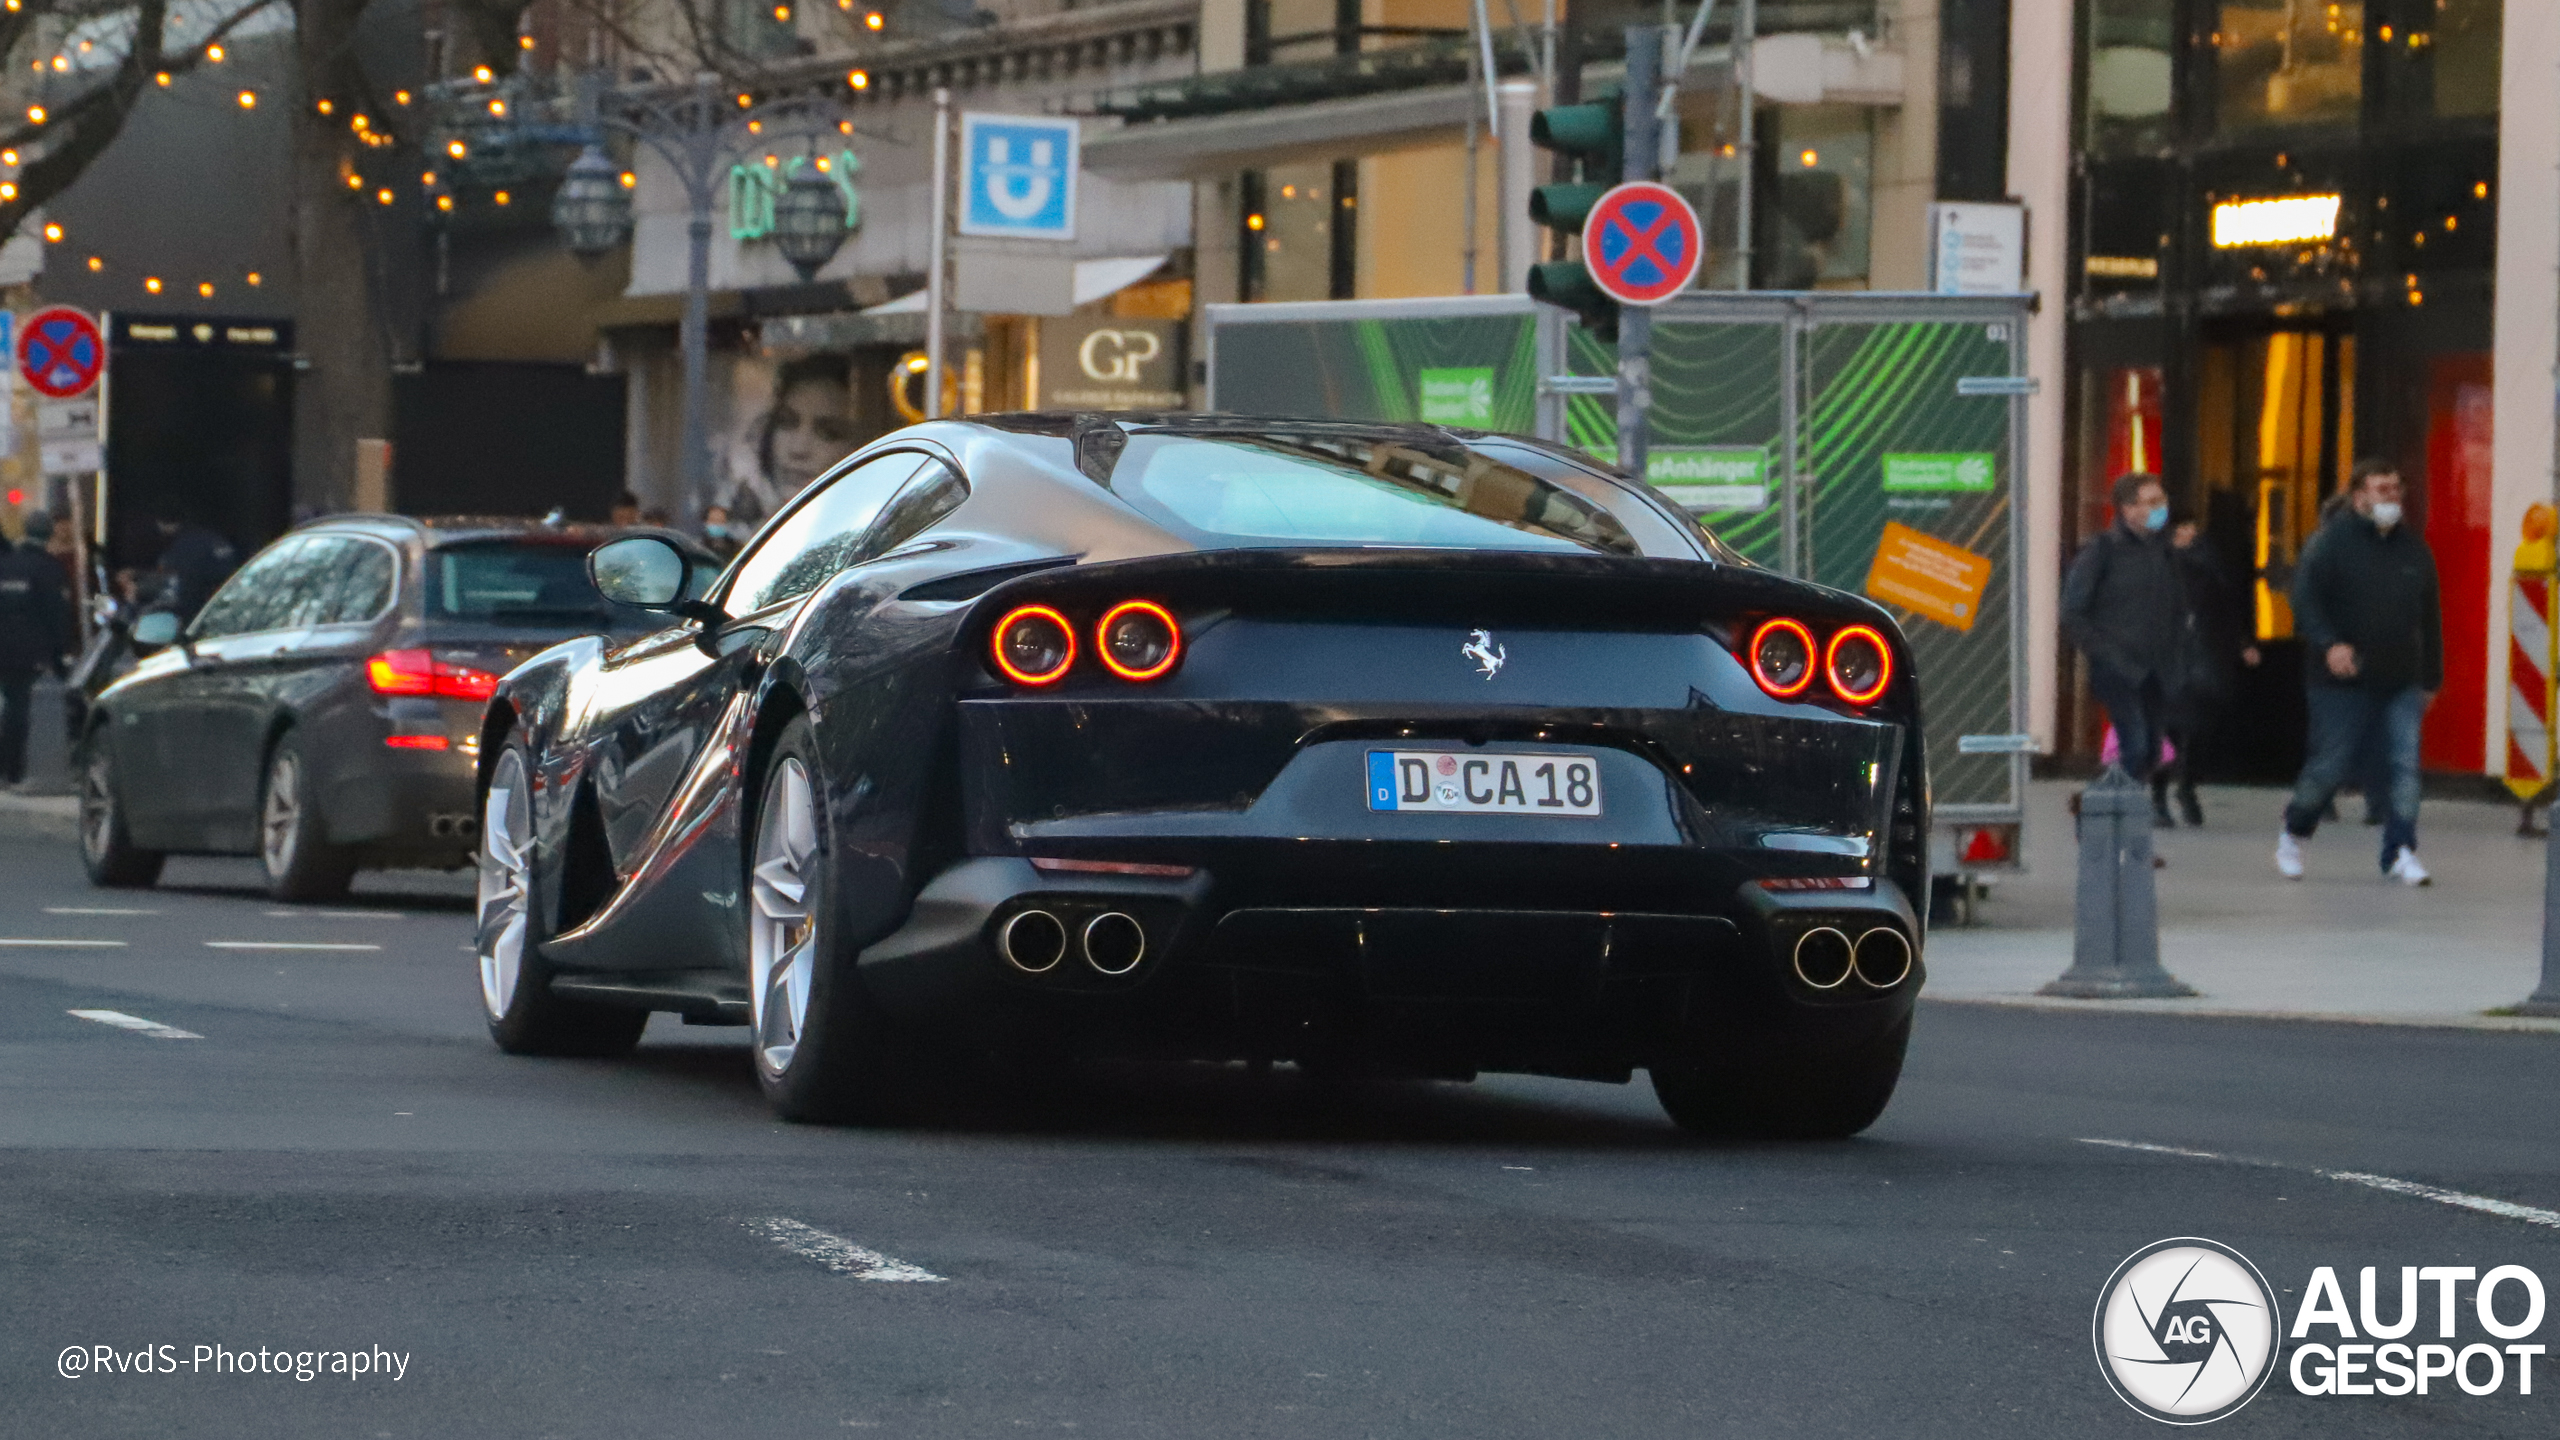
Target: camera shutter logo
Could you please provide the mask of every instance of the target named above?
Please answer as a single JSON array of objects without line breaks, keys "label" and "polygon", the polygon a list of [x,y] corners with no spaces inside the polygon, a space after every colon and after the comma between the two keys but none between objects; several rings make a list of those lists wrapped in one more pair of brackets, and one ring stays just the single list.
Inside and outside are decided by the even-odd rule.
[{"label": "camera shutter logo", "polygon": [[2100,1369],[2122,1400],[2145,1415],[2169,1424],[2200,1425],[2236,1412],[2254,1398],[2273,1371],[2282,1321],[2274,1292],[2251,1262],[2234,1250],[2208,1239],[2181,1237],[2158,1241],[2125,1259],[2102,1289],[2093,1320],[2093,1338]]}]

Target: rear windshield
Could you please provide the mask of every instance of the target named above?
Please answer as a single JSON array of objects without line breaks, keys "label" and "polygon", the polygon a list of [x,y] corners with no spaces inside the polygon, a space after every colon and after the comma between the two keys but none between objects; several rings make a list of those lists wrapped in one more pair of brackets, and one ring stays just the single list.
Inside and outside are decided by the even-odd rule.
[{"label": "rear windshield", "polygon": [[595,590],[586,573],[586,548],[567,544],[529,544],[500,541],[444,547],[432,552],[428,572],[428,611],[433,616],[466,620],[541,622],[615,621],[633,617],[638,613],[613,605]]},{"label": "rear windshield", "polygon": [[1398,441],[1336,435],[1189,436],[1134,435],[1111,471],[1109,487],[1151,519],[1198,543],[1221,546],[1411,546],[1634,555],[1644,553],[1624,522],[1591,495],[1458,445],[1426,448]]}]

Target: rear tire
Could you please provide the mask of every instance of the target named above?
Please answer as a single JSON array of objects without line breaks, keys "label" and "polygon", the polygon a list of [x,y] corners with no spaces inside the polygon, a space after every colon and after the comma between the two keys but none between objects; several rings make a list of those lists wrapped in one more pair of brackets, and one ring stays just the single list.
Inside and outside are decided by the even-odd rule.
[{"label": "rear tire", "polygon": [[1892,1029],[1845,1052],[1745,1066],[1704,1061],[1651,1067],[1650,1075],[1657,1098],[1676,1124],[1696,1135],[1741,1139],[1843,1139],[1863,1131],[1881,1115],[1897,1086],[1912,1026],[1908,1016]]},{"label": "rear tire", "polygon": [[357,865],[351,854],[326,842],[312,770],[296,736],[289,732],[278,740],[270,755],[259,802],[259,851],[269,894],[276,900],[294,902],[343,898],[350,886]]},{"label": "rear tire", "polygon": [[79,821],[83,865],[92,884],[103,888],[148,888],[157,882],[165,861],[164,852],[135,848],[128,833],[110,751],[112,738],[103,734],[92,739],[80,776]]},{"label": "rear tire", "polygon": [[831,893],[835,874],[823,779],[813,725],[805,715],[785,727],[765,772],[754,828],[748,878],[752,1062],[762,1091],[775,1112],[786,1120],[811,1123],[880,1123],[902,1115],[907,1094],[902,1079],[904,1051],[877,1011],[840,940]]},{"label": "rear tire", "polygon": [[492,1039],[505,1053],[523,1055],[613,1057],[628,1054],[637,1044],[649,1018],[648,1011],[567,1000],[550,991],[553,969],[539,952],[544,908],[539,899],[528,777],[532,766],[520,742],[511,739],[493,770],[481,827],[475,943],[484,1009]]}]

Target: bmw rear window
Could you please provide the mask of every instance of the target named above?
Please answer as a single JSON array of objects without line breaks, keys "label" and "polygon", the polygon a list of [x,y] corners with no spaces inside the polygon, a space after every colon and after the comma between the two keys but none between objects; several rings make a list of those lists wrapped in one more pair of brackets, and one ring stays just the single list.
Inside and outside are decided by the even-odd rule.
[{"label": "bmw rear window", "polygon": [[529,544],[499,541],[442,547],[431,554],[428,571],[428,611],[435,617],[498,622],[571,622],[618,619],[631,613],[606,601],[587,578],[584,547],[567,544]]},{"label": "bmw rear window", "polygon": [[1458,445],[1431,446],[1394,439],[1330,434],[1209,436],[1162,434],[1132,436],[1110,473],[1109,488],[1156,522],[1198,543],[1219,546],[1370,546],[1491,549],[1632,555],[1644,553],[1625,523],[1592,495]]}]

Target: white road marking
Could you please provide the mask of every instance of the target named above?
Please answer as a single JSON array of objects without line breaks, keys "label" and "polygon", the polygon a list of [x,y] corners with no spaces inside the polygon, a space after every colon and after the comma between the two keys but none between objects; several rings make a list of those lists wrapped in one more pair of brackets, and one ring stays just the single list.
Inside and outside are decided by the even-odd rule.
[{"label": "white road marking", "polygon": [[266,918],[313,918],[343,920],[401,920],[407,918],[404,913],[389,911],[367,911],[277,908],[261,911]]},{"label": "white road marking", "polygon": [[366,943],[336,942],[225,941],[205,941],[207,948],[236,951],[308,951],[331,952],[374,952],[383,949],[380,945]]},{"label": "white road marking", "polygon": [[943,1283],[945,1278],[792,1219],[777,1217],[746,1221],[746,1227],[785,1250],[833,1272],[866,1281]]},{"label": "white road marking", "polygon": [[125,948],[128,942],[120,940],[62,938],[0,938],[0,947],[11,948]]},{"label": "white road marking", "polygon": [[161,1039],[182,1040],[203,1039],[201,1035],[113,1010],[74,1009],[66,1012],[75,1017]]},{"label": "white road marking", "polygon": [[2303,1171],[2330,1180],[2359,1185],[2389,1193],[2428,1200],[2540,1226],[2560,1229],[2560,1211],[2542,1208],[2371,1173],[2286,1165],[2280,1162],[2142,1142],[2082,1136],[2080,1143],[2151,1153],[2257,1167]]},{"label": "white road marking", "polygon": [[122,917],[142,916],[153,916],[159,913],[156,909],[86,907],[49,907],[44,907],[44,913],[55,915]]}]

